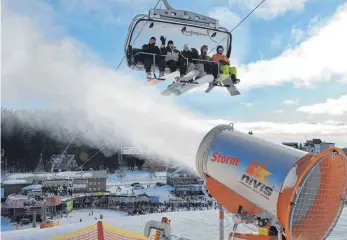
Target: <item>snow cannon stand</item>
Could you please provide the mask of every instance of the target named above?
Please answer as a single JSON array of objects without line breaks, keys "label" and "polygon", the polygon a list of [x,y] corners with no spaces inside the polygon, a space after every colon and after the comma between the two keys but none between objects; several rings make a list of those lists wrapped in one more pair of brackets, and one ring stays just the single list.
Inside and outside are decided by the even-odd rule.
[{"label": "snow cannon stand", "polygon": [[[233,124],[216,126],[206,134],[199,147],[196,158],[196,167],[199,174],[206,184],[207,194],[217,200],[224,209],[233,214],[234,227],[229,239],[255,239],[260,240],[281,239],[292,240],[305,239],[316,240],[325,239],[333,229],[344,207],[347,185],[347,157],[341,149],[333,147],[316,154],[306,152],[289,147],[265,141],[252,135],[239,132],[234,130]],[[253,225],[259,229],[257,233],[236,233],[237,227],[241,224]]]},{"label": "snow cannon stand", "polygon": [[166,217],[162,217],[161,222],[152,220],[147,222],[144,230],[144,234],[146,237],[150,237],[151,230],[153,229],[157,230],[156,231],[154,239],[157,240],[166,239],[170,239],[171,235],[171,220],[170,220]]}]

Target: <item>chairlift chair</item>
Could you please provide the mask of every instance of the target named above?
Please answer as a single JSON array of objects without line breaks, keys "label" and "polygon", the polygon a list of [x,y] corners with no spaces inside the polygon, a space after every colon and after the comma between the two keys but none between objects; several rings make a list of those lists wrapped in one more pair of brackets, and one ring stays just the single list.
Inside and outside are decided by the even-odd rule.
[{"label": "chairlift chair", "polygon": [[[216,19],[192,12],[183,10],[176,10],[169,4],[167,0],[162,0],[166,8],[167,9],[161,9],[155,8],[150,10],[148,14],[139,14],[134,17],[129,27],[124,47],[124,50],[127,61],[128,67],[133,70],[144,71],[144,63],[140,56],[149,55],[153,56],[153,65],[156,66],[156,54],[142,52],[142,44],[148,44],[149,39],[153,36],[157,38],[156,45],[160,48],[161,43],[160,40],[160,36],[164,36],[168,42],[168,40],[173,40],[178,50],[183,50],[183,44],[189,44],[191,48],[200,49],[202,45],[208,45],[210,50],[219,44],[223,46],[226,51],[226,56],[230,58],[232,41],[232,36],[228,29],[223,27],[219,26],[219,21]],[[165,72],[170,73],[168,66],[166,66]],[[155,73],[155,68],[151,70]],[[137,38],[141,35],[140,39]]]}]

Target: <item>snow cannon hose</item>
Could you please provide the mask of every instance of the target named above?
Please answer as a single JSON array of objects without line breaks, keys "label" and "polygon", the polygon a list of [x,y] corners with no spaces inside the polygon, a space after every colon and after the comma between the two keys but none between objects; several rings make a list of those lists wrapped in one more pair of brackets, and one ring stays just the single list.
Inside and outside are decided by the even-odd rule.
[{"label": "snow cannon hose", "polygon": [[205,182],[208,194],[215,198],[226,209],[232,213],[238,214],[242,223],[253,223],[260,229],[266,228],[271,231],[259,231],[258,235],[251,235],[236,234],[239,239],[263,239],[261,235],[285,235],[286,239],[305,239],[316,240],[325,239],[333,229],[343,209],[347,186],[347,157],[341,149],[333,147],[316,154],[309,153],[289,147],[265,141],[252,135],[235,131],[232,125],[219,125],[210,130],[203,139],[199,147],[196,158],[196,167],[199,174]]}]

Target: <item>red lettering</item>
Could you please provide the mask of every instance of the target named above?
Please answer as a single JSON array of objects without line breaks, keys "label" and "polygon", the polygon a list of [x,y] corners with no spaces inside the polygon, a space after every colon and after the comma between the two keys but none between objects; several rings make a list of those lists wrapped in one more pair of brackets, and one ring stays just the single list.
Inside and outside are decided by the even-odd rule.
[{"label": "red lettering", "polygon": [[217,151],[216,153],[215,151],[212,155],[212,160],[213,162],[217,161],[218,155]]},{"label": "red lettering", "polygon": [[230,165],[237,166],[239,162],[239,158],[230,158]]},{"label": "red lettering", "polygon": [[211,161],[214,162],[218,163],[227,164],[235,166],[239,165],[238,164],[240,159],[239,158],[226,156],[220,153],[216,152],[215,151],[212,155],[212,157]]}]

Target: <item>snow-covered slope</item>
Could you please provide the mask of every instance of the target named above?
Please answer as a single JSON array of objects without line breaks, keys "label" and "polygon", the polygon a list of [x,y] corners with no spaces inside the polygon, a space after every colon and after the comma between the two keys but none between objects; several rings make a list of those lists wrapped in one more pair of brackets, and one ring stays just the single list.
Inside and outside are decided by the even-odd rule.
[{"label": "snow-covered slope", "polygon": [[[209,240],[218,239],[219,228],[218,215],[218,211],[212,210],[211,211],[179,212],[133,216],[121,216],[121,213],[114,211],[102,212],[104,215],[104,221],[113,226],[135,232],[143,232],[146,221],[151,220],[160,220],[162,216],[166,216],[172,220],[172,234],[191,239]],[[2,232],[1,239],[6,240],[39,240],[74,231],[88,226],[96,222],[94,218],[88,216],[88,211],[81,211],[76,215],[75,211],[71,214],[75,216],[70,220],[62,221],[63,225],[58,227],[45,229],[29,229],[6,232]],[[342,216],[328,240],[342,240],[341,236],[345,235],[347,231],[347,209],[344,209]],[[226,219],[225,239],[227,239],[228,235],[232,230],[232,226]],[[247,227],[241,225],[238,230],[243,232],[250,231]],[[102,210],[94,210],[94,216],[98,216]],[[80,216],[83,216],[83,223],[78,222]]]}]

